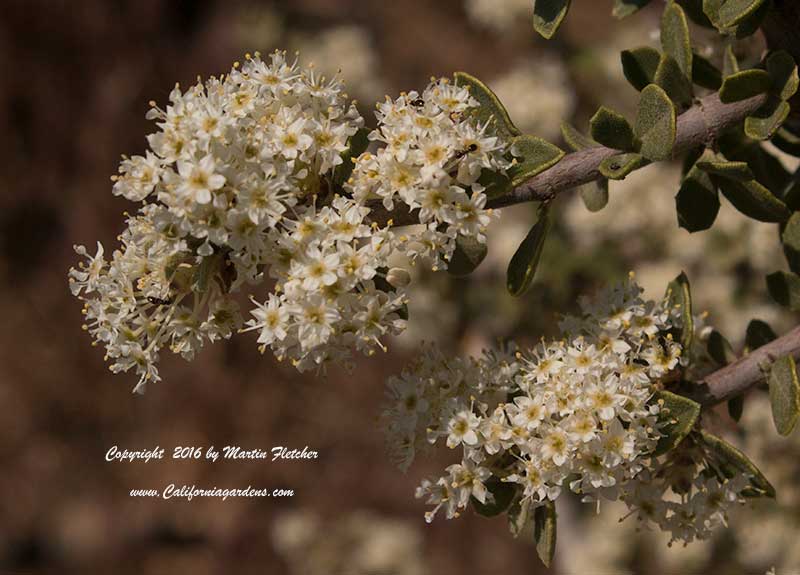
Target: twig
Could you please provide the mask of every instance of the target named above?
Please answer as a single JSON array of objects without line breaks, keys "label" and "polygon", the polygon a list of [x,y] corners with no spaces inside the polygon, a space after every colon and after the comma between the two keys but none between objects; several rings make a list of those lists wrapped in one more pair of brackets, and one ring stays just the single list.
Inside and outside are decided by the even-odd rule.
[{"label": "twig", "polygon": [[[511,193],[489,201],[488,207],[499,208],[526,202],[548,200],[560,193],[597,179],[600,175],[598,169],[601,161],[623,152],[602,146],[597,146],[566,155],[560,162],[514,189]],[[673,157],[702,144],[710,144],[716,139],[721,131],[739,122],[757,110],[766,100],[767,95],[758,95],[742,101],[724,104],[715,93],[698,100],[694,106],[678,117]],[[410,212],[406,209],[386,210],[379,201],[370,204],[372,211],[369,219],[383,225],[391,219],[396,226],[418,223],[415,211]]]},{"label": "twig", "polygon": [[800,358],[800,325],[783,336],[753,351],[730,364],[712,373],[693,386],[687,395],[705,405],[711,405],[725,401],[742,394],[765,379],[765,374],[762,367],[765,362],[770,363],[773,359],[789,355]]}]

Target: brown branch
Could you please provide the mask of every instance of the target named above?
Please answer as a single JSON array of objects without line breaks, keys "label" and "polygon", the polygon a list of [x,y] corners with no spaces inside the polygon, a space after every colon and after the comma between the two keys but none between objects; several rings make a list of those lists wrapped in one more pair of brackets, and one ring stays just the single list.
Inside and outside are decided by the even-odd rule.
[{"label": "brown branch", "polygon": [[687,395],[705,405],[711,405],[726,401],[745,392],[766,378],[762,366],[778,358],[788,355],[800,358],[800,325],[783,336],[753,351],[730,364],[712,373],[693,386]]},{"label": "brown branch", "polygon": [[[598,168],[602,161],[621,152],[604,146],[597,146],[566,155],[560,162],[517,187],[510,193],[489,201],[488,207],[499,208],[526,202],[548,200],[560,193],[600,178]],[[721,131],[741,121],[760,107],[766,101],[767,95],[760,95],[738,102],[727,104],[721,102],[715,93],[698,100],[694,106],[678,117],[673,157],[700,145],[713,143]],[[379,201],[369,203],[371,210],[370,219],[382,225],[391,219],[396,226],[418,223],[416,212],[405,209],[386,210]]]}]

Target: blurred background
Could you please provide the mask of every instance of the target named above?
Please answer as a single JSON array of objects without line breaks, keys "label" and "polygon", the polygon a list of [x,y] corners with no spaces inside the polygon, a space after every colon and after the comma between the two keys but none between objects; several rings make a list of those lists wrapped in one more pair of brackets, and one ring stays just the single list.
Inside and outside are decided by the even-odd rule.
[{"label": "blurred background", "polygon": [[[529,574],[543,572],[530,541],[512,539],[502,518],[488,520],[469,513],[455,521],[423,522],[424,505],[412,497],[418,481],[450,464],[449,453],[416,464],[404,476],[386,458],[378,422],[385,377],[400,370],[423,338],[456,353],[476,353],[503,337],[531,341],[554,333],[556,316],[574,309],[576,297],[635,270],[650,296],[658,297],[670,279],[686,269],[698,305],[736,346],[753,316],[769,321],[779,333],[797,321],[768,302],[763,274],[784,266],[775,226],[753,222],[724,205],[714,229],[691,236],[677,227],[673,198],[678,186],[680,165],[653,165],[611,185],[611,204],[599,214],[588,213],[576,193],[559,198],[557,231],[548,240],[536,287],[519,301],[504,292],[506,263],[536,217],[532,205],[507,210],[490,234],[489,256],[471,278],[455,280],[444,274],[420,274],[412,290],[410,327],[383,358],[360,359],[354,375],[332,369],[325,379],[301,374],[258,353],[250,334],[205,349],[192,364],[164,355],[161,372],[165,380],[140,397],[131,395],[135,376],[113,376],[81,328],[80,304],[69,295],[65,273],[77,261],[72,244],[113,246],[130,203],[109,193],[120,154],[142,154],[151,125],[144,117],[151,99],[164,105],[172,85],[223,73],[247,51],[287,48],[327,73],[340,72],[369,123],[374,100],[424,86],[430,77],[465,70],[485,80],[500,95],[520,129],[561,143],[559,121],[568,119],[583,129],[600,102],[630,114],[638,98],[621,76],[619,50],[657,42],[659,3],[621,25],[610,18],[610,3],[577,0],[556,40],[547,44],[533,37],[530,0],[288,0],[276,3],[229,0],[2,0],[0,24],[0,394],[0,573],[279,573],[319,575]],[[559,501],[559,547],[553,572],[567,574],[672,573],[759,574],[774,566],[779,574],[800,574],[799,439],[777,439],[763,396],[749,399],[738,438],[778,488],[779,500],[743,510],[713,541],[668,550],[665,535],[636,531],[634,522],[619,523],[620,507],[604,506],[599,517],[576,501]],[[170,501],[130,498],[130,489],[161,489],[167,484],[294,489],[295,498]],[[318,450],[317,461],[172,461],[173,446],[268,448],[278,445]],[[147,463],[106,463],[103,456],[113,444],[130,450],[164,446],[167,460]],[[757,41],[739,56],[758,55]],[[718,59],[713,45],[705,55]]]}]

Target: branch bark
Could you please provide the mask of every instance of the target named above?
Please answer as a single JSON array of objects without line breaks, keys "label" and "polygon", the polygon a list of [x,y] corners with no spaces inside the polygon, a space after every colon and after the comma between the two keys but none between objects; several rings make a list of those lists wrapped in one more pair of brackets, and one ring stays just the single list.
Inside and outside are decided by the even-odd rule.
[{"label": "branch bark", "polygon": [[[511,193],[488,201],[488,207],[499,208],[526,202],[550,200],[560,193],[600,178],[599,166],[602,161],[623,152],[611,148],[597,146],[565,155],[560,162],[514,189]],[[767,95],[759,95],[739,102],[724,104],[715,92],[699,100],[694,106],[678,117],[676,125],[676,138],[673,150],[673,157],[700,145],[713,143],[721,131],[739,122],[757,110],[766,100]],[[382,225],[391,220],[397,226],[418,223],[416,211],[404,209],[387,210],[377,201],[370,204],[371,212],[370,219]]]},{"label": "branch bark", "polygon": [[705,405],[712,405],[726,401],[743,393],[766,378],[762,368],[763,363],[791,354],[794,358],[800,358],[800,325],[783,336],[753,351],[730,364],[712,373],[699,382],[694,384],[687,395],[693,399]]}]

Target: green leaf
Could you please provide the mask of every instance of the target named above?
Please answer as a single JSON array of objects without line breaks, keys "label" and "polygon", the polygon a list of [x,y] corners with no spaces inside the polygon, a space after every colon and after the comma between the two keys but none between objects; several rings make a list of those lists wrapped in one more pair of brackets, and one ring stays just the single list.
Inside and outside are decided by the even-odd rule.
[{"label": "green leaf", "polygon": [[726,47],[723,54],[723,78],[739,72],[740,70],[737,58],[733,49],[733,44],[729,43]]},{"label": "green leaf", "polygon": [[720,100],[724,103],[730,103],[740,101],[767,92],[771,89],[772,83],[770,76],[765,70],[757,69],[748,69],[733,74],[724,78],[719,93]]},{"label": "green leaf", "polygon": [[[784,201],[789,209],[796,211],[800,210],[800,179],[797,179],[791,183],[784,192],[783,197]],[[792,271],[800,271],[800,269],[796,270]],[[800,257],[799,253],[797,257]]]},{"label": "green leaf", "polygon": [[712,180],[720,189],[725,197],[742,213],[754,219],[764,222],[780,222],[785,220],[789,217],[790,213],[785,204],[762,185],[754,180],[742,182],[723,177],[712,176]]},{"label": "green leaf", "polygon": [[707,343],[707,350],[710,357],[721,367],[733,362],[737,359],[732,347],[726,338],[717,330],[713,330],[709,336]]},{"label": "green leaf", "polygon": [[223,252],[217,252],[201,258],[200,264],[196,266],[192,280],[191,288],[194,292],[203,293],[207,291],[209,282],[214,275],[219,272],[224,256]]},{"label": "green leaf", "polygon": [[508,482],[504,482],[493,476],[486,481],[485,485],[492,497],[487,497],[486,503],[482,503],[473,496],[470,500],[473,507],[478,514],[487,517],[494,517],[508,510],[517,493],[518,484]]},{"label": "green leaf", "polygon": [[692,67],[692,53],[688,23],[684,12],[680,5],[670,2],[663,11],[661,22],[661,42],[664,53],[672,57],[677,63],[687,80],[691,77]]},{"label": "green leaf", "polygon": [[728,477],[735,476],[737,472],[749,475],[751,483],[760,493],[774,499],[775,495],[775,489],[756,466],[739,450],[724,440],[704,430],[700,430],[700,436],[708,454],[722,469]]},{"label": "green leaf", "polygon": [[534,513],[534,538],[538,555],[545,567],[550,567],[555,553],[557,530],[557,516],[554,502],[548,500],[535,508]]},{"label": "green leaf", "polygon": [[618,19],[623,19],[635,13],[648,4],[649,4],[650,0],[615,0],[612,15]]},{"label": "green leaf", "polygon": [[478,182],[485,188],[484,192],[489,200],[502,196],[511,191],[512,187],[511,179],[506,174],[498,172],[494,170],[482,169]]},{"label": "green leaf", "polygon": [[701,26],[712,29],[713,25],[707,16],[703,11],[703,4],[702,0],[677,0],[679,4],[683,7],[687,15],[692,21]]},{"label": "green leaf", "polygon": [[769,3],[762,0],[703,0],[703,10],[715,27],[724,34],[735,35],[739,38],[754,34],[769,9]]},{"label": "green leaf", "polygon": [[800,254],[800,212],[796,212],[792,214],[782,232],[781,236],[783,244]]},{"label": "green leaf", "polygon": [[534,7],[533,25],[536,32],[546,39],[551,39],[560,26],[569,8],[570,4],[570,0],[535,0]]},{"label": "green leaf", "polygon": [[620,55],[624,75],[630,84],[639,91],[643,89],[649,84],[654,82],[655,75],[660,61],[661,55],[658,50],[651,47],[641,47],[630,50],[623,50]]},{"label": "green leaf", "polygon": [[578,151],[597,146],[597,142],[593,140],[579,131],[570,124],[562,121],[561,128],[562,137],[568,145],[573,151]]},{"label": "green leaf", "polygon": [[744,403],[744,395],[740,395],[733,398],[727,402],[727,407],[729,415],[734,421],[739,422],[743,413]]},{"label": "green leaf", "polygon": [[512,188],[517,186],[536,175],[556,164],[565,154],[563,150],[541,138],[529,135],[515,137],[512,143],[511,152],[518,160],[517,164],[508,169],[508,174],[511,179]]},{"label": "green leaf", "polygon": [[723,27],[730,28],[738,25],[748,18],[753,16],[761,6],[764,0],[723,0],[719,9],[718,17]]},{"label": "green leaf", "polygon": [[722,81],[722,72],[708,60],[694,52],[692,62],[692,72],[691,76],[694,83],[704,88],[717,91],[721,87]]},{"label": "green leaf", "polygon": [[452,275],[458,277],[469,275],[477,268],[487,255],[488,249],[487,244],[479,242],[474,236],[464,236],[459,234],[456,240],[456,246],[453,254],[448,266],[447,271]]},{"label": "green leaf", "polygon": [[797,66],[791,55],[785,51],[781,50],[772,53],[767,59],[766,64],[766,69],[772,80],[773,92],[783,101],[789,100],[796,92],[800,83]]},{"label": "green leaf", "polygon": [[623,151],[633,151],[636,147],[636,143],[632,128],[624,116],[603,106],[601,106],[591,119],[590,124],[591,135],[592,139],[607,147]]},{"label": "green leaf", "polygon": [[586,208],[591,212],[597,212],[601,210],[607,205],[609,197],[608,186],[608,180],[604,178],[600,178],[594,182],[585,185],[581,187],[579,192],[582,200]]},{"label": "green leaf", "polygon": [[718,148],[728,160],[746,162],[754,174],[756,180],[770,190],[784,190],[790,182],[791,176],[779,159],[766,151],[761,143],[748,137],[744,132],[742,123],[737,127],[735,127],[720,135],[717,141]]},{"label": "green leaf", "polygon": [[536,270],[551,223],[548,206],[544,205],[539,210],[539,218],[520,245],[509,263],[507,274],[507,287],[512,296],[521,296],[528,290],[534,278]]},{"label": "green leaf", "polygon": [[691,432],[699,417],[701,409],[700,404],[690,399],[665,390],[661,390],[654,393],[653,400],[660,405],[659,420],[659,430],[662,434],[651,456],[656,457],[662,455],[674,448]]},{"label": "green leaf", "polygon": [[650,84],[642,90],[636,121],[634,127],[634,132],[641,142],[640,153],[649,160],[665,160],[671,157],[676,134],[676,114],[674,106],[665,91],[654,84]]},{"label": "green leaf", "polygon": [[771,8],[771,1],[762,0],[759,6],[752,12],[733,29],[736,37],[741,39],[754,34],[758,31],[764,20]]},{"label": "green leaf", "polygon": [[756,140],[769,140],[786,120],[790,112],[790,106],[788,102],[776,100],[769,101],[753,114],[745,119],[744,128],[745,134],[749,137]]},{"label": "green leaf", "polygon": [[517,499],[511,506],[508,511],[509,529],[515,539],[528,527],[532,520],[530,512],[531,498]]},{"label": "green leaf", "polygon": [[606,159],[601,162],[598,168],[599,172],[606,178],[614,180],[622,180],[633,171],[642,167],[649,163],[644,157],[636,153],[629,153],[616,155]]},{"label": "green leaf", "polygon": [[745,344],[748,350],[752,351],[775,340],[777,336],[770,326],[765,322],[757,319],[753,319],[749,323],[746,329]]},{"label": "green leaf", "polygon": [[774,361],[770,369],[768,380],[771,405],[774,424],[779,434],[786,436],[792,432],[800,415],[800,385],[794,359],[790,354]]},{"label": "green leaf", "polygon": [[334,184],[337,188],[342,186],[350,177],[354,168],[354,162],[367,148],[369,144],[368,135],[370,130],[361,127],[348,141],[348,147],[345,151],[341,153],[342,164],[334,167],[333,176],[333,180]]},{"label": "green leaf", "polygon": [[703,156],[711,153],[702,145],[689,149],[685,154],[682,162],[681,171],[682,175],[686,176],[693,167],[695,167],[696,162],[702,158]]},{"label": "green leaf", "polygon": [[772,139],[772,144],[782,151],[793,156],[800,157],[800,136],[793,133],[785,127],[781,127],[774,135]]},{"label": "green leaf", "polygon": [[781,237],[785,254],[791,270],[796,272],[800,270],[800,212],[794,212],[786,223],[781,232]]},{"label": "green leaf", "polygon": [[663,88],[673,103],[682,109],[687,108],[691,105],[693,96],[693,90],[691,80],[683,73],[675,59],[667,54],[662,54],[659,65],[654,78],[654,83]]},{"label": "green leaf", "polygon": [[697,167],[709,174],[721,176],[732,180],[746,182],[754,179],[754,175],[746,162],[720,160],[715,158],[713,159],[702,160],[697,162]]},{"label": "green leaf", "polygon": [[479,106],[470,112],[476,119],[478,123],[482,125],[490,121],[490,126],[498,135],[510,139],[521,134],[511,120],[505,108],[495,94],[482,82],[470,74],[463,72],[455,72],[454,77],[457,84],[468,88],[472,97],[478,101]]},{"label": "green leaf", "polygon": [[788,308],[792,311],[800,311],[800,276],[794,273],[778,271],[766,276],[767,288],[772,298],[781,305]]},{"label": "green leaf", "polygon": [[681,274],[668,284],[667,290],[666,294],[670,308],[678,309],[680,313],[681,323],[681,330],[680,342],[684,349],[689,349],[693,340],[694,332],[694,326],[692,312],[692,301],[689,280],[685,273],[681,271]]},{"label": "green leaf", "polygon": [[683,180],[679,191],[675,198],[679,226],[692,233],[708,229],[712,226],[719,212],[720,204],[716,187],[707,174],[696,166],[691,168],[689,172]]}]

